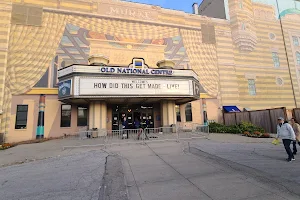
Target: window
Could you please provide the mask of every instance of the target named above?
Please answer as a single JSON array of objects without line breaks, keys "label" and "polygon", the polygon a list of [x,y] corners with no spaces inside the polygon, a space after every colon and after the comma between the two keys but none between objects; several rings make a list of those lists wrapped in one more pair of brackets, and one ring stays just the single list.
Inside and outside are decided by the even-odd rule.
[{"label": "window", "polygon": [[239,4],[240,9],[243,9],[243,1],[240,1]]},{"label": "window", "polygon": [[292,39],[293,37],[293,42],[294,46],[299,46],[299,42],[298,37],[293,36]]},{"label": "window", "polygon": [[15,125],[15,129],[26,129],[27,127],[27,119],[28,109],[28,105],[17,105],[16,121]]},{"label": "window", "polygon": [[280,67],[280,63],[278,53],[277,52],[273,52],[272,54],[272,58],[274,63],[274,67],[276,68]]},{"label": "window", "polygon": [[300,67],[300,52],[296,52],[297,65],[299,65]]},{"label": "window", "polygon": [[192,122],[193,121],[192,118],[192,108],[191,103],[187,103],[189,104],[186,104],[185,111],[186,118],[186,122]]},{"label": "window", "polygon": [[256,95],[256,89],[255,80],[253,79],[249,79],[248,81],[248,85],[249,95],[254,96]]},{"label": "window", "polygon": [[78,107],[77,112],[77,126],[87,126],[88,116],[86,115],[88,114],[87,110],[88,112],[87,108],[83,107]]},{"label": "window", "polygon": [[241,28],[242,30],[246,30],[246,26],[245,23],[242,23]]},{"label": "window", "polygon": [[62,105],[61,108],[61,127],[70,127],[71,125],[71,105]]},{"label": "window", "polygon": [[176,105],[175,107],[176,111],[176,114],[177,122],[181,122],[180,110],[180,106]]}]

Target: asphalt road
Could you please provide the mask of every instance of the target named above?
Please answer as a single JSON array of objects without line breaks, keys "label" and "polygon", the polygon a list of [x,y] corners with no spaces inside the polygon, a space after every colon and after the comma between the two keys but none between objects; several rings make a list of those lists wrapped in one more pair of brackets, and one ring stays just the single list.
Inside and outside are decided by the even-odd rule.
[{"label": "asphalt road", "polygon": [[91,152],[80,153],[72,155],[52,158],[23,164],[0,168],[0,199],[7,200],[86,200],[96,200],[100,199],[100,196],[104,173],[107,154],[101,151],[89,151]]}]

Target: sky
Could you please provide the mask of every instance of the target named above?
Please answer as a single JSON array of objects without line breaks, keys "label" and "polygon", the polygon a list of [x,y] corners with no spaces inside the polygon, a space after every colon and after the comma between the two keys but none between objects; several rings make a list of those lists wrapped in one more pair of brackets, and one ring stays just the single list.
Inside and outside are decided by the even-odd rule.
[{"label": "sky", "polygon": [[193,3],[199,3],[199,6],[202,1],[203,0],[123,0],[126,1],[141,3],[153,5],[157,5],[164,8],[176,10],[180,10],[188,13],[192,13],[192,7]]}]

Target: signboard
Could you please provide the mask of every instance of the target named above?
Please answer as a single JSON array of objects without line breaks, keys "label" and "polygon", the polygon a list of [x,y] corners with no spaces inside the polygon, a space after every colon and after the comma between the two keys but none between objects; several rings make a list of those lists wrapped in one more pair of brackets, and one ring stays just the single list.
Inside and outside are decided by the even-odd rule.
[{"label": "signboard", "polygon": [[111,1],[106,1],[106,2],[102,0],[101,2],[101,6],[98,6],[98,13],[102,15],[105,15],[111,17],[118,17],[124,19],[136,19],[148,21],[156,21],[158,15],[157,10],[150,7],[142,6],[144,7],[139,7],[133,6],[127,3],[115,3]]},{"label": "signboard", "polygon": [[106,78],[80,78],[79,85],[79,95],[92,96],[96,95],[99,96],[189,96],[193,95],[193,84],[191,80],[173,80],[151,79],[142,79],[136,78],[128,79]]},{"label": "signboard", "polygon": [[200,97],[201,89],[201,87],[199,83],[195,82],[194,83],[194,96],[199,97]]},{"label": "signboard", "polygon": [[132,67],[105,67],[99,66],[79,65],[75,65],[62,69],[58,70],[58,78],[62,78],[63,77],[69,75],[73,73],[92,74],[111,75],[133,76],[143,76],[166,77],[164,76],[171,77],[194,77],[198,81],[198,77],[193,70],[182,70],[170,69],[148,68],[136,68],[135,69],[133,64]]},{"label": "signboard", "polygon": [[122,74],[139,75],[162,75],[169,76],[173,75],[173,70],[171,69],[155,69],[143,68],[145,69],[139,68],[132,68],[114,67],[100,67],[99,70],[101,73],[116,74]]},{"label": "signboard", "polygon": [[66,81],[59,82],[58,87],[58,94],[59,98],[62,97],[69,96],[71,95],[71,91],[72,81],[70,78],[70,80],[66,80]]}]

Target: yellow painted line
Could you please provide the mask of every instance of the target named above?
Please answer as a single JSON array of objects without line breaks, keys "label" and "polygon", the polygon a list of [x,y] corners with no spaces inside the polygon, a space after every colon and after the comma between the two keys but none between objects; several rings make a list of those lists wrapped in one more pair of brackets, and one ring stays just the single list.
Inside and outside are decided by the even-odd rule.
[{"label": "yellow painted line", "polygon": [[210,96],[206,93],[202,93],[200,94],[200,98],[202,98],[208,99],[215,98]]},{"label": "yellow painted line", "polygon": [[43,94],[49,94],[58,95],[58,88],[34,88],[32,89],[26,93],[24,93],[30,95]]}]

